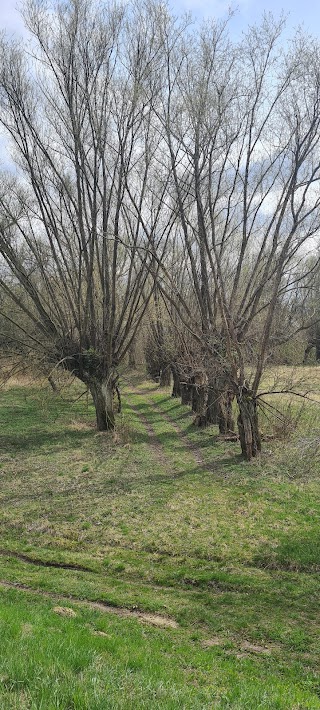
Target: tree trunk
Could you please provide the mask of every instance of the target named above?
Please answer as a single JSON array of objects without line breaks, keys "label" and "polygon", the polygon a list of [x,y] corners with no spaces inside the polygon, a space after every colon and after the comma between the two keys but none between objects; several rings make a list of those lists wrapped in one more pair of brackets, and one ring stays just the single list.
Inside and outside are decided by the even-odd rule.
[{"label": "tree trunk", "polygon": [[249,461],[261,451],[261,440],[258,423],[257,403],[255,397],[248,391],[237,397],[239,409],[238,424],[239,435],[242,453],[245,459]]},{"label": "tree trunk", "polygon": [[314,344],[312,343],[308,343],[304,353],[303,364],[306,364],[308,356],[314,346]]},{"label": "tree trunk", "polygon": [[185,405],[190,405],[192,400],[192,388],[188,382],[184,381],[185,382],[181,382],[181,403]]},{"label": "tree trunk", "polygon": [[114,430],[115,420],[113,402],[113,385],[111,379],[101,382],[94,380],[89,383],[89,387],[93,400],[95,406],[97,427],[98,431]]},{"label": "tree trunk", "polygon": [[171,366],[167,365],[161,369],[160,376],[160,387],[166,387],[170,386],[171,382],[171,372],[170,367]]},{"label": "tree trunk", "polygon": [[133,342],[132,342],[129,349],[128,353],[129,359],[128,364],[130,369],[135,369],[136,367],[135,347],[135,343]]},{"label": "tree trunk", "polygon": [[194,421],[194,424],[199,427],[205,427],[209,424],[208,417],[208,387],[204,385],[200,387],[202,388],[198,388],[197,397],[197,415]]},{"label": "tree trunk", "polygon": [[58,388],[52,376],[53,375],[49,375],[48,378],[48,380],[50,384],[53,391],[53,392],[57,393],[58,392]]},{"label": "tree trunk", "polygon": [[173,382],[172,397],[180,397],[181,395],[181,385],[178,370],[175,366],[171,366],[171,369],[173,378]]},{"label": "tree trunk", "polygon": [[203,372],[197,374],[194,379],[193,398],[193,409],[197,414],[194,423],[196,426],[203,427],[207,426],[209,422],[208,419],[208,398],[209,394],[208,383],[208,378],[207,373]]},{"label": "tree trunk", "polygon": [[233,393],[229,391],[223,391],[218,393],[218,404],[217,421],[219,428],[220,434],[226,434],[229,432],[234,432],[235,428],[235,424],[233,416],[232,408],[232,404],[234,397]]},{"label": "tree trunk", "polygon": [[218,424],[218,408],[219,394],[214,386],[209,386],[208,394],[207,413],[207,424]]},{"label": "tree trunk", "polygon": [[200,412],[201,403],[200,398],[200,386],[196,384],[194,376],[191,381],[191,401],[192,411],[197,414]]}]

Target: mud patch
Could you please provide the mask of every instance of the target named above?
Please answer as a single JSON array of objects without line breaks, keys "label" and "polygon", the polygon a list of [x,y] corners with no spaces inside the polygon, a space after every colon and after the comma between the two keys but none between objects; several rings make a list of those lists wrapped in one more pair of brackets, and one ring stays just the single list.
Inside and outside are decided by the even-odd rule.
[{"label": "mud patch", "polygon": [[270,649],[263,646],[253,644],[247,641],[244,641],[241,645],[241,650],[247,653],[260,654],[270,655],[271,652]]},{"label": "mud patch", "polygon": [[52,611],[57,614],[61,616],[72,618],[76,617],[77,615],[75,611],[71,608],[69,607],[65,607],[55,606],[57,607],[53,607]]},{"label": "mud patch", "polygon": [[93,629],[90,629],[92,635],[100,637],[110,638],[110,635],[102,631]]},{"label": "mud patch", "polygon": [[214,647],[219,647],[223,646],[224,642],[223,640],[218,638],[219,637],[214,637],[212,638],[207,640],[203,640],[201,643],[202,648],[207,649]]}]

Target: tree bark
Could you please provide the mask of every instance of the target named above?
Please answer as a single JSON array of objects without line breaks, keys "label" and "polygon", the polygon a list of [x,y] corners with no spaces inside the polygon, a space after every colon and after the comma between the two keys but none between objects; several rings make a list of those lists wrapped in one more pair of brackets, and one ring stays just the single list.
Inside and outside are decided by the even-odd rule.
[{"label": "tree bark", "polygon": [[258,416],[256,399],[250,391],[246,391],[237,397],[239,410],[238,421],[238,429],[242,453],[245,459],[249,461],[261,451],[261,440],[258,423]]},{"label": "tree bark", "polygon": [[172,394],[171,396],[175,398],[181,396],[181,385],[178,370],[173,364],[171,368],[173,379],[173,385]]},{"label": "tree bark", "polygon": [[89,387],[93,400],[95,406],[97,427],[98,431],[114,430],[115,425],[115,420],[113,402],[113,386],[111,380],[106,380],[102,382],[94,380],[89,383]]},{"label": "tree bark", "polygon": [[303,364],[306,364],[308,356],[314,346],[314,344],[312,343],[308,343],[307,347],[305,349],[303,361]]},{"label": "tree bark", "polygon": [[49,375],[48,377],[48,381],[50,384],[53,391],[53,392],[57,393],[58,392],[58,388],[52,376],[53,375]]},{"label": "tree bark", "polygon": [[181,382],[181,403],[185,405],[190,405],[192,400],[192,387],[188,382],[184,381],[185,382]]},{"label": "tree bark", "polygon": [[209,424],[208,417],[208,398],[209,394],[208,381],[208,377],[206,373],[202,371],[202,373],[195,375],[194,382],[192,404],[193,411],[197,413],[194,423],[196,426],[203,427],[207,426]]},{"label": "tree bark", "polygon": [[219,395],[217,391],[214,387],[210,385],[208,392],[207,415],[207,420],[208,424],[218,424],[218,407]]},{"label": "tree bark", "polygon": [[232,404],[234,397],[233,393],[229,391],[220,391],[218,394],[217,421],[219,428],[220,434],[226,434],[229,432],[234,432],[235,428],[235,424],[233,416],[232,408]]},{"label": "tree bark", "polygon": [[171,373],[170,366],[166,365],[161,369],[160,374],[160,387],[166,387],[170,386],[171,382]]},{"label": "tree bark", "polygon": [[196,382],[195,377],[191,377],[191,401],[192,411],[197,414],[200,412],[201,403],[200,400],[200,387]]},{"label": "tree bark", "polygon": [[130,369],[135,369],[136,367],[136,359],[135,344],[133,341],[128,351],[128,358],[129,356],[128,364]]}]

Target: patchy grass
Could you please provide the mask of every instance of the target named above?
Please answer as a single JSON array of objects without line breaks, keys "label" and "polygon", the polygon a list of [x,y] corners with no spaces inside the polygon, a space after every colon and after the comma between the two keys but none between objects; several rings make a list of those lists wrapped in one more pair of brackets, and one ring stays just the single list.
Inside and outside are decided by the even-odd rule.
[{"label": "patchy grass", "polygon": [[[0,579],[17,588],[1,586],[0,708],[94,710],[112,708],[244,708],[297,709],[320,708],[320,687],[317,665],[320,647],[319,638],[319,462],[313,447],[310,465],[310,437],[316,440],[320,414],[309,404],[290,442],[266,442],[262,458],[249,464],[241,460],[237,444],[220,441],[215,426],[203,431],[193,428],[189,410],[151,383],[141,383],[137,376],[134,390],[125,389],[124,410],[115,435],[95,433],[93,407],[84,399],[67,402],[44,387],[10,386],[1,393],[0,416]],[[136,612],[131,618],[77,603],[82,599]],[[153,614],[176,622],[178,628],[157,628],[138,613]],[[318,368],[308,368],[314,384],[320,392]],[[76,615],[54,613],[54,607],[73,609]]]}]

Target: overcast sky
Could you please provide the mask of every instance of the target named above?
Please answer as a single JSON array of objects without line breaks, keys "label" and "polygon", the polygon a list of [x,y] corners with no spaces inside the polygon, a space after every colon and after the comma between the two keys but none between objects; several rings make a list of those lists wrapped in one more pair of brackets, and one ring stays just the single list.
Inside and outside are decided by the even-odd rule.
[{"label": "overcast sky", "polygon": [[[233,31],[238,33],[248,25],[259,19],[264,11],[270,11],[278,17],[281,10],[289,14],[288,23],[292,29],[303,23],[308,31],[320,37],[320,0],[273,0],[239,0],[235,2],[227,0],[170,0],[170,6],[174,12],[178,13],[188,10],[192,11],[198,18],[205,17],[209,15],[220,17],[226,13],[228,6],[238,7],[238,12],[232,23]],[[23,32],[23,24],[17,10],[19,3],[15,0],[0,0],[0,29],[6,29],[10,34]]]}]

